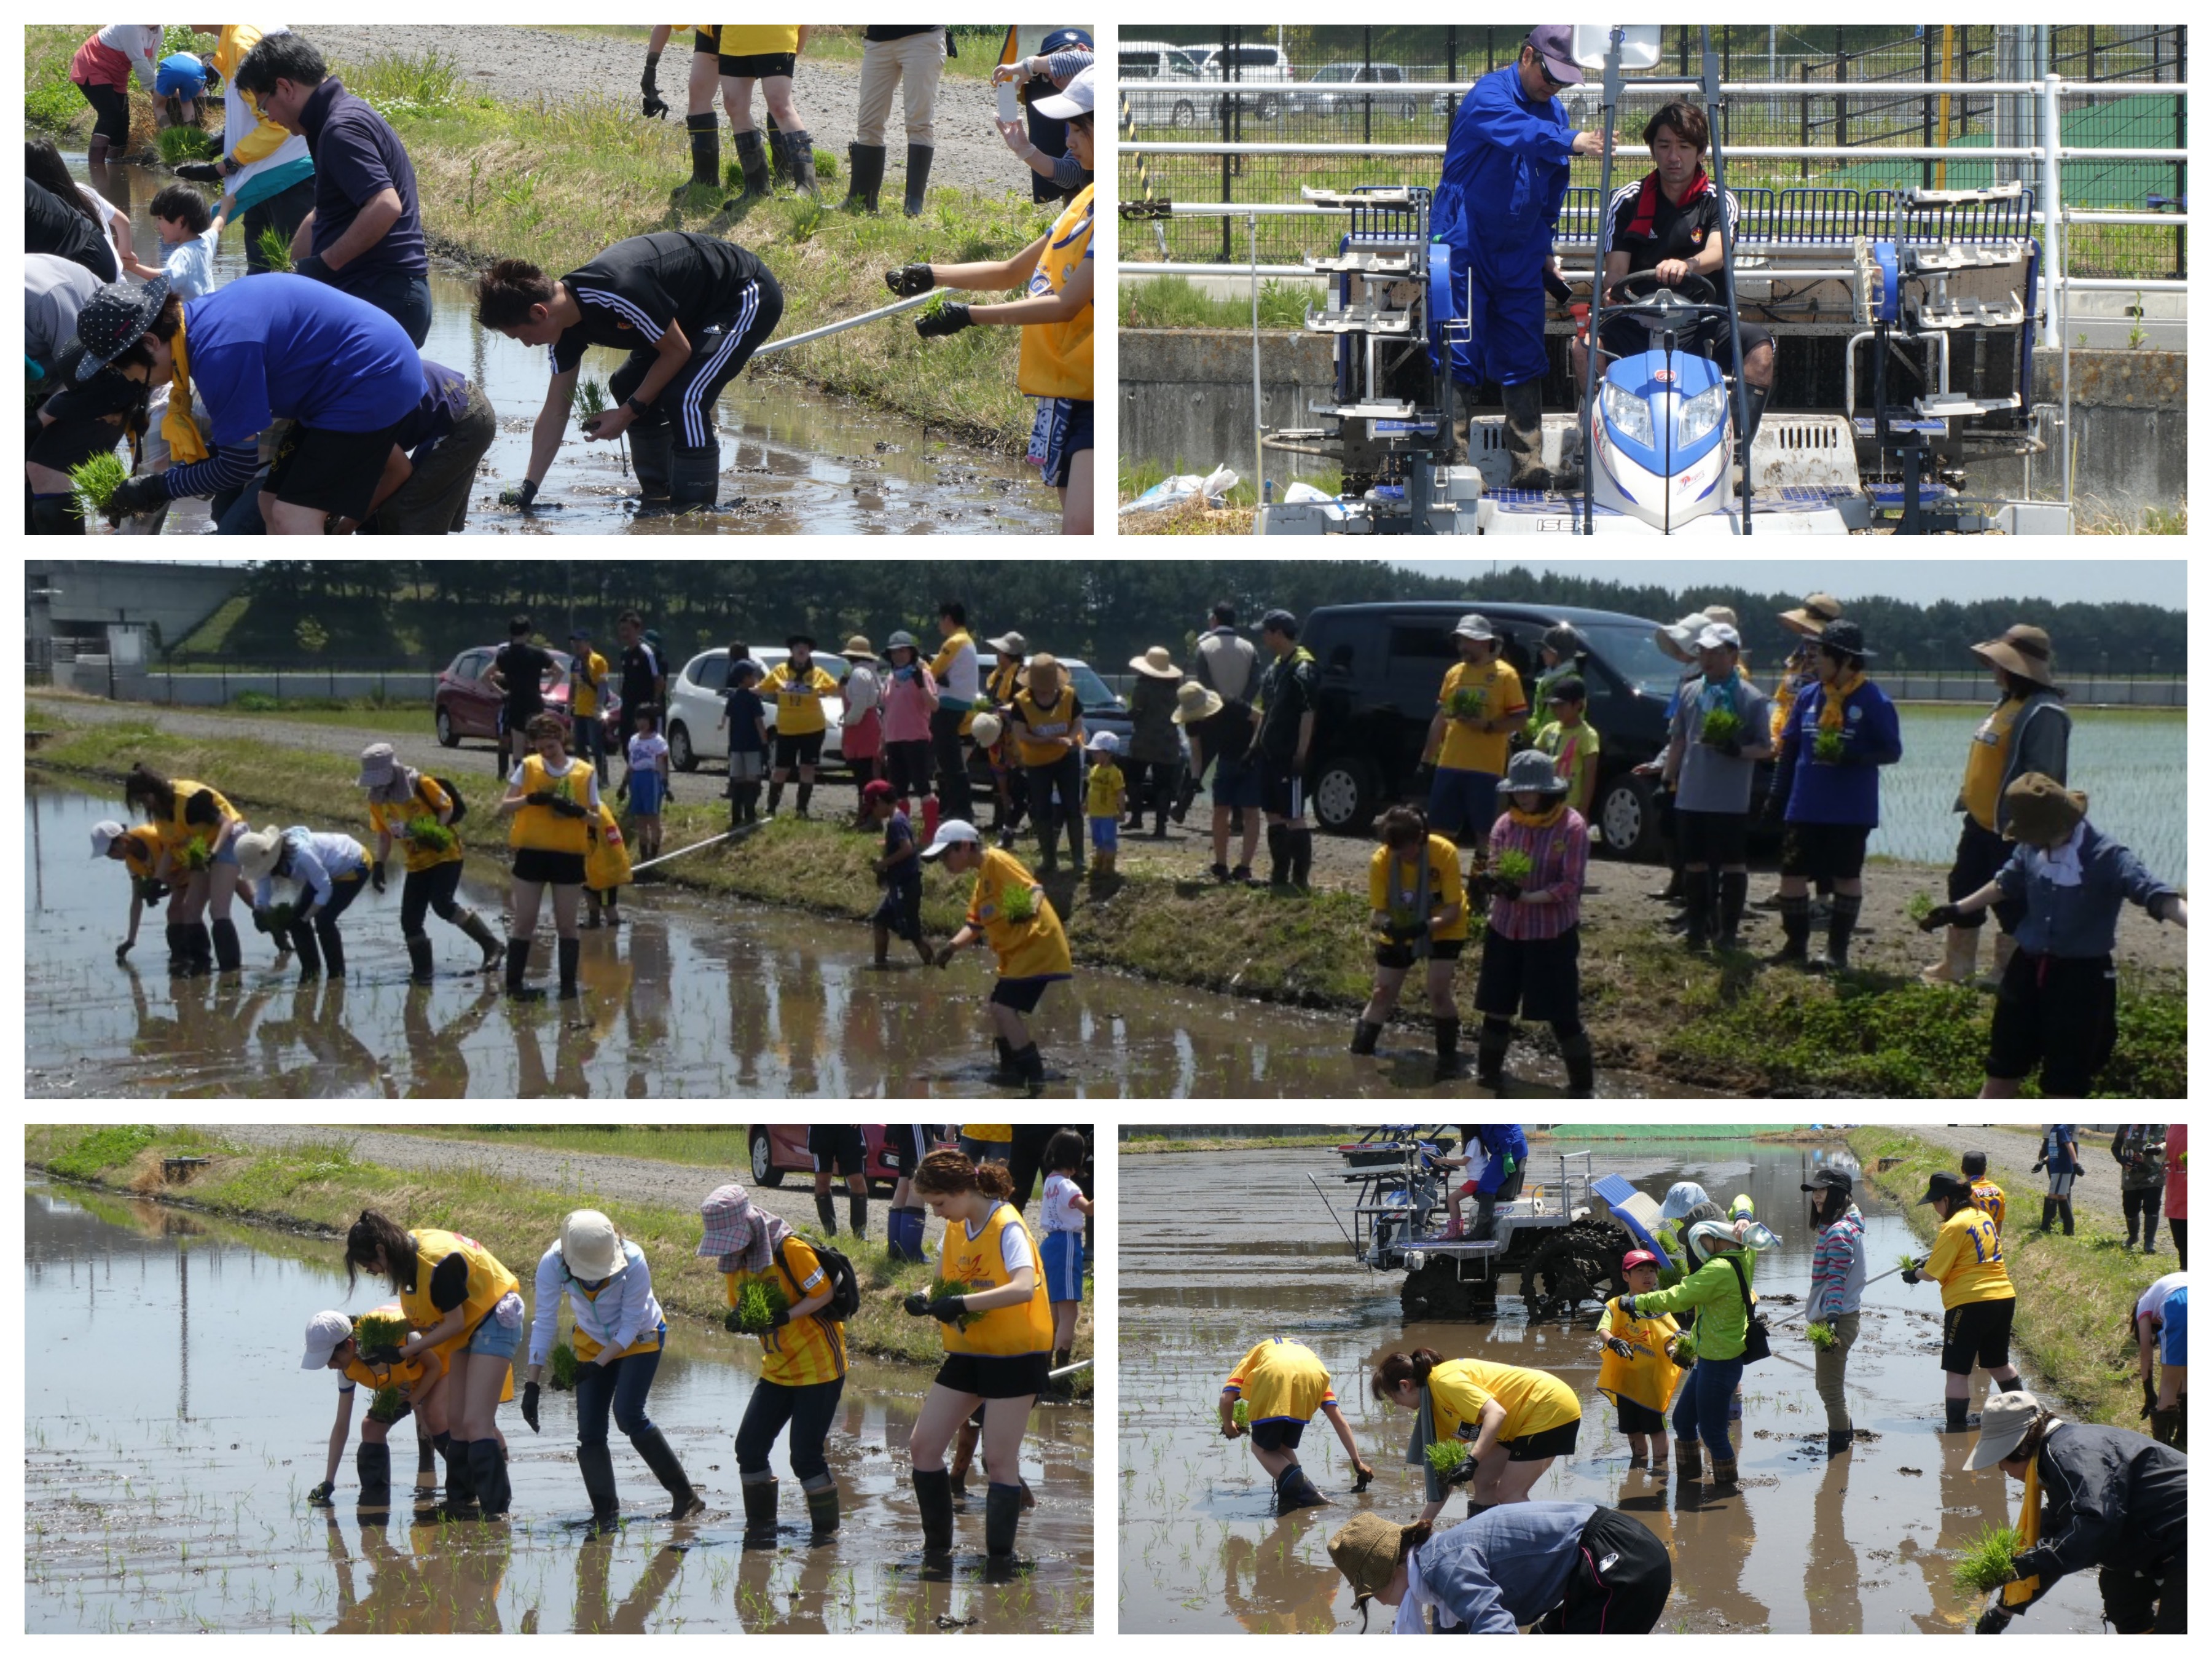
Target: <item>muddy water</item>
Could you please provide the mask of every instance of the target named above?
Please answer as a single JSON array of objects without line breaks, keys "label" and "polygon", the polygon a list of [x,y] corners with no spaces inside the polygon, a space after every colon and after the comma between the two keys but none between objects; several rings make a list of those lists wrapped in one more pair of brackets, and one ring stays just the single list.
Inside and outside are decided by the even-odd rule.
[{"label": "muddy water", "polygon": [[[730,900],[707,902],[666,889],[629,889],[621,929],[583,933],[580,1009],[508,1002],[464,968],[476,952],[441,921],[429,922],[443,977],[426,990],[410,988],[398,924],[400,883],[357,899],[343,918],[349,979],[306,986],[272,967],[273,948],[242,924],[248,970],[230,979],[169,980],[159,915],[142,920],[140,946],[122,967],[112,955],[128,920],[128,887],[118,867],[88,865],[88,833],[113,806],[78,793],[34,786],[27,793],[27,1086],[33,1095],[283,1097],[972,1097],[993,1093],[983,1009],[991,969],[975,951],[943,974],[903,963],[878,972],[867,927]],[[1472,1082],[1431,1091],[1432,1059],[1413,1031],[1395,1032],[1380,1065],[1347,1056],[1345,1020],[1088,970],[1049,992],[1032,1026],[1054,1071],[1053,1093],[1112,1098],[1400,1096],[1410,1091],[1474,1093]],[[498,928],[505,889],[471,878],[463,896]],[[1649,1079],[1607,1076],[1607,1093],[1657,1094]],[[554,944],[541,933],[535,958],[547,972]]]},{"label": "muddy water", "polygon": [[[1538,1480],[1537,1498],[1613,1504],[1636,1516],[1668,1545],[1675,1590],[1659,1629],[1691,1632],[1956,1632],[1978,1612],[1952,1588],[1954,1555],[1984,1522],[2010,1523],[2020,1494],[1998,1472],[1960,1473],[1973,1437],[1941,1434],[1940,1306],[1933,1287],[1869,1286],[1848,1379],[1853,1421],[1875,1437],[1831,1462],[1801,1320],[1778,1328],[1772,1359],[1746,1370],[1739,1493],[1724,1498],[1629,1467],[1613,1407],[1594,1392],[1598,1354],[1588,1320],[1531,1326],[1510,1294],[1495,1323],[1402,1324],[1396,1277],[1362,1269],[1305,1179],[1310,1170],[1337,1201],[1337,1159],[1322,1151],[1284,1151],[1148,1156],[1125,1160],[1120,1259],[1121,1628],[1138,1632],[1357,1632],[1360,1620],[1325,1548],[1329,1534],[1358,1506],[1411,1521],[1422,1505],[1419,1474],[1404,1463],[1411,1414],[1370,1398],[1365,1378],[1383,1352],[1416,1347],[1553,1370],[1577,1389],[1586,1411],[1577,1449]],[[1325,1419],[1311,1425],[1300,1454],[1333,1505],[1274,1519],[1268,1482],[1245,1444],[1220,1437],[1217,1402],[1221,1382],[1253,1342],[1272,1334],[1304,1341],[1322,1360],[1376,1481],[1353,1497],[1350,1465]],[[1620,1172],[1656,1197],[1677,1179],[1697,1180],[1722,1202],[1746,1191],[1784,1242],[1756,1270],[1764,1294],[1806,1291],[1812,1249],[1798,1186],[1817,1151],[1727,1142],[1664,1146],[1596,1144],[1595,1173]],[[2045,1632],[2100,1630],[2094,1575],[2063,1580],[2022,1626]],[[1913,1242],[1900,1217],[1869,1212],[1867,1253],[1877,1273]],[[1555,1151],[1540,1144],[1530,1155],[1530,1181],[1556,1185]]]},{"label": "muddy water", "polygon": [[[542,509],[528,515],[497,505],[499,490],[522,479],[529,457],[532,426],[545,399],[549,371],[544,352],[478,327],[471,283],[445,269],[432,271],[434,318],[422,355],[465,373],[488,394],[499,415],[499,434],[481,465],[466,534],[604,534],[1057,532],[1058,499],[1023,461],[950,443],[909,420],[817,392],[792,378],[750,370],[730,383],[716,408],[722,446],[721,511],[637,520],[637,486],[619,445],[592,444],[569,430],[538,500]],[[109,167],[96,189],[131,217],[140,259],[158,265],[162,252],[146,204],[170,179],[166,173],[137,167]],[[215,266],[220,283],[246,274],[243,228],[226,230]],[[605,381],[623,360],[621,354],[596,347],[586,354],[583,373]],[[172,533],[197,533],[207,522],[204,501],[171,511]],[[81,154],[67,158],[78,178],[88,178]],[[908,326],[897,319],[874,326]]]},{"label": "muddy water", "polygon": [[304,1493],[320,1480],[334,1407],[331,1375],[300,1370],[300,1330],[317,1308],[371,1306],[369,1286],[349,1300],[334,1246],[209,1224],[179,1210],[33,1185],[26,1191],[25,1316],[42,1336],[26,1362],[26,1629],[45,1631],[539,1632],[1074,1632],[1092,1628],[1092,1440],[1088,1410],[1042,1407],[1024,1444],[1024,1474],[1040,1500],[1021,1527],[1020,1550],[1036,1568],[1005,1584],[984,1582],[978,1515],[960,1516],[952,1577],[924,1578],[904,1446],[928,1382],[924,1370],[854,1364],[827,1452],[844,1497],[843,1526],[835,1544],[810,1549],[783,1449],[775,1454],[787,1527],[777,1549],[740,1551],[732,1436],[751,1382],[733,1341],[686,1323],[673,1331],[653,1390],[651,1410],[711,1508],[681,1528],[656,1518],[666,1498],[618,1434],[613,1455],[627,1520],[618,1537],[586,1541],[587,1506],[575,1468],[573,1395],[546,1395],[536,1436],[512,1407],[501,1411],[515,1498],[508,1522],[438,1522],[408,1495],[416,1453],[410,1423],[393,1435],[396,1509],[388,1518],[359,1514],[351,1449],[342,1462],[336,1508],[309,1506]]}]

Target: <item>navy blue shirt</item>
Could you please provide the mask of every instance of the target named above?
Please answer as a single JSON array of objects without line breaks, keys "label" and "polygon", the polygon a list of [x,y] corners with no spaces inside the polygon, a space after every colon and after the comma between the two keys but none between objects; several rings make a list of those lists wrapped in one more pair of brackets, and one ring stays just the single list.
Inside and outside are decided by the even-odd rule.
[{"label": "navy blue shirt", "polygon": [[[914,844],[915,838],[909,817],[905,811],[895,810],[891,817],[885,823],[882,854],[886,860]],[[921,879],[921,863],[917,857],[909,857],[891,866],[886,876],[888,882],[893,888],[920,887]]]},{"label": "navy blue shirt", "polygon": [[416,183],[412,164],[398,136],[368,103],[347,92],[336,76],[329,77],[309,96],[300,117],[314,166],[315,199],[311,252],[322,256],[348,231],[363,206],[387,189],[397,190],[402,211],[379,241],[331,275],[335,287],[356,291],[392,274],[428,276],[427,246],[422,227]]},{"label": "navy blue shirt", "polygon": [[443,438],[450,434],[467,407],[471,388],[467,378],[459,372],[423,358],[421,365],[424,394],[415,410],[401,422],[392,441],[418,466]]},{"label": "navy blue shirt", "polygon": [[731,731],[729,748],[731,754],[765,752],[765,746],[761,735],[760,723],[765,719],[766,708],[763,699],[751,689],[734,689],[725,691],[724,699]]},{"label": "navy blue shirt", "polygon": [[2030,954],[2091,959],[2109,956],[2115,947],[2118,919],[2124,904],[2130,900],[2149,908],[2164,898],[2179,896],[2169,885],[2149,872],[2126,847],[2084,823],[2077,851],[2080,881],[2064,886],[2053,882],[2051,855],[2042,849],[2020,842],[1995,879],[2007,898],[2026,906],[2027,915],[2013,930],[2021,950]]}]

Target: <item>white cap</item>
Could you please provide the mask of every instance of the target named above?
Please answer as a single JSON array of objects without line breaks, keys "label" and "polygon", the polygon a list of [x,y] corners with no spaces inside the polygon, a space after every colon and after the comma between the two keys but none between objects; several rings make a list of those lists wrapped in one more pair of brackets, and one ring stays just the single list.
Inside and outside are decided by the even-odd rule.
[{"label": "white cap", "polygon": [[970,728],[970,735],[976,746],[988,748],[997,744],[1003,732],[1003,721],[994,714],[985,713],[975,715]]},{"label": "white cap", "polygon": [[1095,68],[1085,68],[1072,79],[1067,87],[1060,94],[1034,101],[1030,106],[1036,112],[1050,119],[1066,121],[1076,116],[1093,112],[1095,106]]},{"label": "white cap", "polygon": [[312,1371],[325,1368],[336,1348],[353,1336],[353,1320],[343,1311],[324,1310],[314,1315],[307,1327],[305,1352],[301,1369]]},{"label": "white cap", "polygon": [[1103,731],[1091,736],[1089,748],[1093,752],[1111,756],[1119,753],[1120,742],[1117,735],[1110,731]]},{"label": "white cap", "polygon": [[1698,649],[1713,649],[1725,647],[1740,648],[1741,641],[1736,629],[1724,623],[1714,623],[1705,627],[1696,638],[1695,644]]},{"label": "white cap", "polygon": [[963,820],[948,819],[939,823],[934,839],[921,856],[926,860],[933,860],[940,857],[955,845],[981,845],[981,835],[972,823]]},{"label": "white cap", "polygon": [[1487,618],[1478,613],[1468,613],[1462,617],[1452,632],[1453,637],[1462,637],[1477,641],[1494,641],[1497,637]]},{"label": "white cap", "polygon": [[90,832],[93,858],[99,859],[106,857],[112,843],[127,835],[126,828],[120,823],[113,820],[104,820],[94,825]]},{"label": "white cap", "polygon": [[600,1212],[587,1209],[573,1212],[565,1218],[559,1243],[562,1258],[572,1276],[589,1283],[610,1278],[623,1263],[624,1255],[619,1234],[611,1218]]}]

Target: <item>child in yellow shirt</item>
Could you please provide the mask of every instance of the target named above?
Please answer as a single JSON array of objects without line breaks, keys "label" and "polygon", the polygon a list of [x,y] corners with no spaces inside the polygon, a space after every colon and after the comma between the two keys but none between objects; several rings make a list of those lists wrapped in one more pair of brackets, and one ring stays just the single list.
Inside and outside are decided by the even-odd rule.
[{"label": "child in yellow shirt", "polygon": [[937,967],[947,968],[957,951],[987,941],[998,957],[1000,974],[989,1002],[999,1060],[993,1081],[1023,1085],[1031,1097],[1042,1094],[1045,1067],[1024,1018],[1036,1009],[1049,983],[1072,979],[1072,960],[1066,933],[1041,884],[1011,853],[984,846],[980,833],[970,822],[945,819],[922,858],[933,862],[940,860],[952,874],[976,873],[970,906],[963,927],[934,956]]},{"label": "child in yellow shirt", "polygon": [[1118,830],[1126,797],[1125,777],[1116,761],[1120,742],[1115,732],[1100,732],[1092,738],[1087,753],[1090,764],[1086,793],[1086,811],[1094,858],[1091,873],[1094,883],[1113,878],[1118,849]]}]

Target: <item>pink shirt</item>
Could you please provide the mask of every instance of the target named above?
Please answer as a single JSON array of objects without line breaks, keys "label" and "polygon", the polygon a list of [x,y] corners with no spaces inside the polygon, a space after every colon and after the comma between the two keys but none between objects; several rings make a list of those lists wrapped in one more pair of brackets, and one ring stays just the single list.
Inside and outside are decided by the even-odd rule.
[{"label": "pink shirt", "polygon": [[2185,1156],[2187,1149],[2187,1130],[2185,1123],[2176,1123],[2168,1125],[2166,1143],[2166,1168],[2163,1208],[2168,1219],[2187,1219]]},{"label": "pink shirt", "polygon": [[1553,824],[1540,830],[1515,823],[1510,812],[1499,816],[1491,833],[1490,849],[1492,870],[1502,854],[1511,850],[1529,855],[1531,877],[1521,885],[1525,895],[1544,890],[1556,902],[1531,905],[1498,896],[1492,899],[1488,925],[1503,937],[1516,940],[1554,939],[1577,926],[1589,847],[1587,822],[1571,807]]},{"label": "pink shirt", "polygon": [[888,671],[883,676],[884,738],[889,743],[927,740],[930,735],[930,714],[937,702],[936,684],[927,665],[916,663],[915,677],[908,678]]}]

